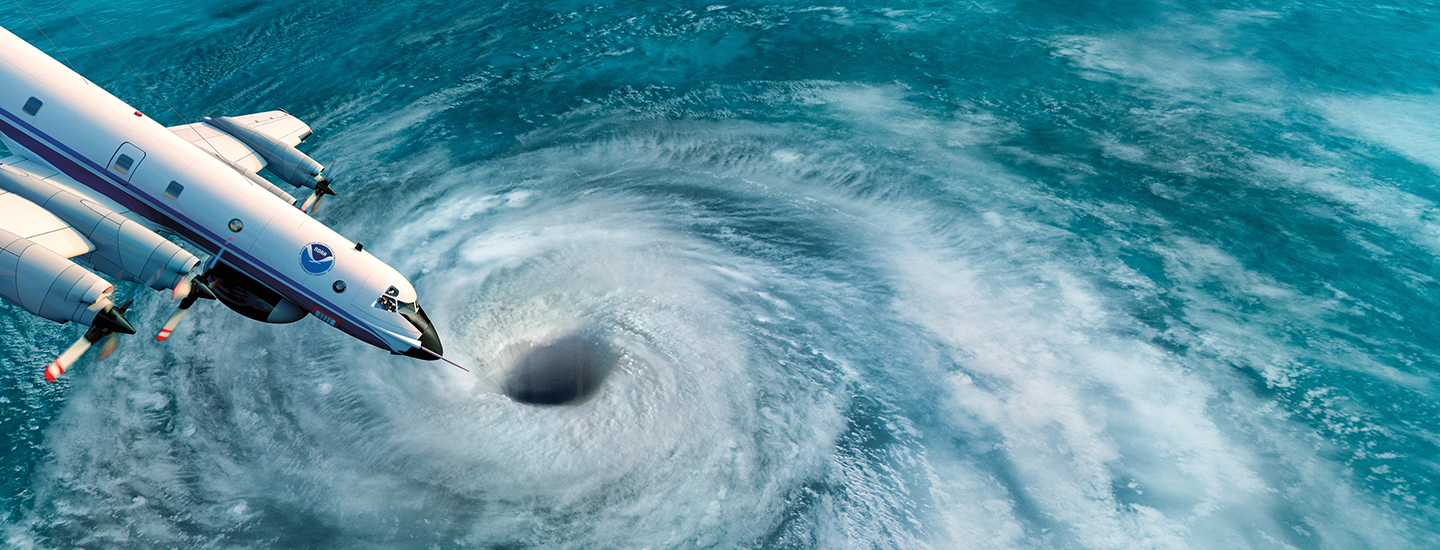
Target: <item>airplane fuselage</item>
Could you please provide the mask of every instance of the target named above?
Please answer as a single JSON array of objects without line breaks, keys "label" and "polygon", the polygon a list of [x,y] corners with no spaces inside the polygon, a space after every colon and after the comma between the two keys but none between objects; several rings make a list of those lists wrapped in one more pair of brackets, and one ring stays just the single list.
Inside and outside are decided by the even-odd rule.
[{"label": "airplane fuselage", "polygon": [[[16,153],[48,164],[80,184],[181,237],[218,259],[221,266],[238,272],[284,297],[286,311],[273,311],[271,322],[287,322],[309,313],[356,338],[384,349],[428,359],[432,357],[417,348],[426,335],[414,318],[376,304],[384,294],[405,305],[418,301],[413,286],[399,272],[335,231],[256,183],[226,162],[201,149],[7,31],[0,29],[0,132]],[[429,340],[438,349],[439,343],[430,328]]]}]

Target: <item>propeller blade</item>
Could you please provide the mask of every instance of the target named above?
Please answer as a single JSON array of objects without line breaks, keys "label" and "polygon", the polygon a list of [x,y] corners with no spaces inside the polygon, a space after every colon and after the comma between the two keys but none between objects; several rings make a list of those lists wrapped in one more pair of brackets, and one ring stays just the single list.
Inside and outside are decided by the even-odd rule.
[{"label": "propeller blade", "polygon": [[317,211],[320,203],[325,195],[335,195],[334,189],[330,186],[329,179],[322,176],[314,188],[313,192],[301,206],[301,210],[312,214]]},{"label": "propeller blade", "polygon": [[117,345],[119,334],[134,334],[135,330],[123,315],[132,303],[130,299],[118,306],[111,304],[108,295],[101,297],[93,306],[102,306],[86,333],[50,363],[44,371],[46,382],[54,382],[81,356],[94,344],[103,338],[110,337],[102,347],[100,354],[101,359],[109,356]]},{"label": "propeller blade", "polygon": [[216,299],[215,293],[203,282],[197,282],[192,284],[187,296],[181,301],[177,310],[168,320],[156,336],[156,340],[162,342],[168,339],[181,321],[190,307],[199,299]]},{"label": "propeller blade", "polygon": [[180,322],[188,310],[187,308],[181,308],[174,313],[156,335],[156,340],[162,342],[168,339]]},{"label": "propeller blade", "polygon": [[99,348],[97,352],[97,360],[103,360],[107,358],[117,349],[120,342],[119,333],[110,333],[101,340],[99,344]]},{"label": "propeller blade", "polygon": [[191,291],[192,282],[195,274],[193,272],[181,278],[176,284],[172,292],[172,302],[188,296]]},{"label": "propeller blade", "polygon": [[318,197],[322,196],[318,190],[312,192],[302,204],[300,208],[303,212],[310,213],[312,205],[318,206]]},{"label": "propeller blade", "polygon": [[93,342],[88,337],[89,335],[87,331],[87,335],[83,336],[75,342],[48,365],[44,372],[45,380],[51,383],[56,382],[59,377],[82,355],[90,348]]}]

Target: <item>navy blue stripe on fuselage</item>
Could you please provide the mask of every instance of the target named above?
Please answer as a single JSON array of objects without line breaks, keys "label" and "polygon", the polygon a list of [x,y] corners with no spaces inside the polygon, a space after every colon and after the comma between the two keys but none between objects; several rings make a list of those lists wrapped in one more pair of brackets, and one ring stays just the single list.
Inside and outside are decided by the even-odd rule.
[{"label": "navy blue stripe on fuselage", "polygon": [[[224,240],[219,235],[206,230],[199,224],[109,173],[102,167],[5,109],[0,107],[0,131],[79,183],[127,207],[146,218],[171,228],[210,254],[216,254]],[[376,341],[362,340],[389,350],[384,340],[368,325],[334,304],[320,297],[282,274],[272,273],[259,260],[243,250],[228,248],[226,261],[248,275],[272,280],[261,283],[297,291],[306,298],[373,336]],[[235,265],[233,258],[239,255],[244,265]],[[30,132],[44,139],[48,144],[32,137]],[[174,221],[174,226],[161,220]],[[112,181],[120,186],[111,185]]]}]

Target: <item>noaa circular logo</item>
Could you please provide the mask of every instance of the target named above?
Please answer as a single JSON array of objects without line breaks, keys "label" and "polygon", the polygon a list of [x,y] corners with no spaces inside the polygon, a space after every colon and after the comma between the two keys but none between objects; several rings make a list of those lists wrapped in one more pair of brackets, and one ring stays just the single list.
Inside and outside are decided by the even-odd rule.
[{"label": "noaa circular logo", "polygon": [[333,251],[326,245],[318,242],[307,244],[300,254],[300,262],[303,269],[310,274],[317,275],[323,274],[329,271],[333,266],[335,262]]}]

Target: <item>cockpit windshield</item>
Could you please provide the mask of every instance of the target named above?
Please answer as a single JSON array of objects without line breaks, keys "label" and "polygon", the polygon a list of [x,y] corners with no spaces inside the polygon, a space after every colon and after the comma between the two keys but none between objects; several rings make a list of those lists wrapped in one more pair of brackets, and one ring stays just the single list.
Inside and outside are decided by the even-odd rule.
[{"label": "cockpit windshield", "polygon": [[374,302],[373,306],[380,309],[403,315],[412,315],[419,311],[418,305],[414,302],[406,302],[398,299],[399,291],[396,287],[392,286]]}]

